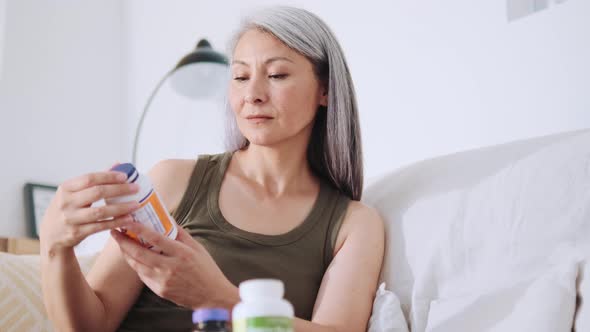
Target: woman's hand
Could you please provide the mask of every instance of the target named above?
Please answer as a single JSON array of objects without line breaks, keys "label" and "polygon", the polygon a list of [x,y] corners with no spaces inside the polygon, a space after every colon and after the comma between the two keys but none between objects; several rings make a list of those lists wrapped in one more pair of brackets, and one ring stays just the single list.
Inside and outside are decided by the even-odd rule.
[{"label": "woman's hand", "polygon": [[40,232],[40,241],[44,252],[52,253],[64,249],[70,249],[92,234],[104,230],[120,227],[125,227],[134,221],[129,214],[139,207],[138,202],[132,202],[93,207],[91,207],[92,203],[101,199],[137,193],[137,185],[125,183],[127,178],[124,173],[111,171],[88,174],[67,180],[59,186],[55,196],[48,207],[43,217]]},{"label": "woman's hand", "polygon": [[138,223],[133,224],[125,228],[139,236],[162,252],[159,253],[144,247],[134,240],[115,230],[111,230],[111,235],[118,243],[122,253],[130,267],[136,271],[143,282],[156,294],[181,306],[195,309],[201,307],[231,307],[239,301],[238,290],[224,275],[206,249],[179,226],[177,240],[172,240]]}]

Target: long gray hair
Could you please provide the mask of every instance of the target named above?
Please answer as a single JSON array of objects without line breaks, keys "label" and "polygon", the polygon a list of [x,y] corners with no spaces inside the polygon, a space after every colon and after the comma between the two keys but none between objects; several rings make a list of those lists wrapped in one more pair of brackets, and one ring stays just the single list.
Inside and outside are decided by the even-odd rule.
[{"label": "long gray hair", "polygon": [[[355,91],[348,67],[342,50],[335,36],[325,23],[317,16],[303,9],[284,6],[277,6],[261,10],[243,20],[229,46],[229,54],[233,54],[236,45],[242,35],[248,30],[257,29],[271,34],[292,49],[306,57],[312,64],[318,79],[328,90],[328,108],[320,106],[316,115],[307,151],[308,160],[313,171],[319,176],[327,180],[340,191],[354,200],[361,200],[363,185],[363,166],[360,129]],[[235,118],[228,104],[226,108],[228,112],[226,147],[231,151],[245,148],[249,143],[239,130]]]}]

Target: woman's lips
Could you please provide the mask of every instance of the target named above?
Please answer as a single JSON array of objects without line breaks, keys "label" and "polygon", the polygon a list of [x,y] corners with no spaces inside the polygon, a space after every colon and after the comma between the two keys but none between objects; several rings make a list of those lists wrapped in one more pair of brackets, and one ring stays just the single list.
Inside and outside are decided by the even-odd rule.
[{"label": "woman's lips", "polygon": [[261,123],[266,122],[273,119],[272,117],[266,116],[250,116],[246,118],[249,121],[247,122],[256,123]]}]

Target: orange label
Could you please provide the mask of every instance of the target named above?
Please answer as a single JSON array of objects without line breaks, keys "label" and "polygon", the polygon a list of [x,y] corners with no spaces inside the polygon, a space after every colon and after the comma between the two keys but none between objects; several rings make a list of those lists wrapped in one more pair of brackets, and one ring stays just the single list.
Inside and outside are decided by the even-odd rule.
[{"label": "orange label", "polygon": [[[174,227],[174,222],[161,202],[155,191],[152,191],[145,201],[141,203],[140,208],[132,213],[135,222],[139,222],[145,226],[153,229],[157,232],[165,236],[169,236]],[[127,232],[126,234],[148,248],[152,246],[147,242],[140,238],[135,234],[131,232]]]}]

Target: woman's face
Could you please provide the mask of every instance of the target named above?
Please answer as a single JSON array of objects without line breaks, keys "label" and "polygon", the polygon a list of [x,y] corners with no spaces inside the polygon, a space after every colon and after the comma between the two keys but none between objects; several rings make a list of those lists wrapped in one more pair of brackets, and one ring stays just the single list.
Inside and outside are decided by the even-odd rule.
[{"label": "woman's face", "polygon": [[253,144],[267,146],[271,146],[297,137],[307,140],[311,132],[315,115],[319,105],[326,106],[327,98],[313,70],[312,63],[302,55],[292,50],[270,34],[255,30],[248,30],[239,40],[235,48],[231,65],[232,79],[229,88],[229,101],[241,133]]}]

